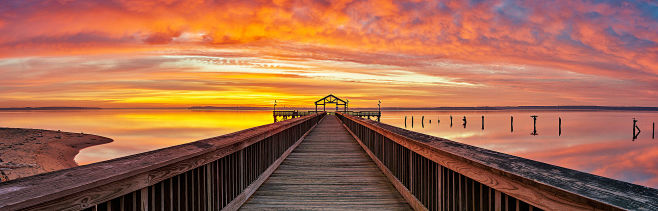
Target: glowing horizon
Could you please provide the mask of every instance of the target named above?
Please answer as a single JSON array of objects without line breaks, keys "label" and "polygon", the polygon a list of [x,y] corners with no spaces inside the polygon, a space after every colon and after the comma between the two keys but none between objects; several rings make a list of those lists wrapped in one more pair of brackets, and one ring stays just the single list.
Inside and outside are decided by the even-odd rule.
[{"label": "glowing horizon", "polygon": [[349,99],[353,107],[374,107],[379,99],[387,107],[565,105],[658,106],[658,38],[658,3],[650,1],[523,1],[507,0],[485,1],[392,1],[376,0],[354,1],[295,1],[279,0],[240,1],[164,0],[158,1],[116,0],[108,1],[0,1],[0,107],[53,106],[126,107],[214,106],[271,106],[274,99],[289,105],[306,105],[329,93]]}]

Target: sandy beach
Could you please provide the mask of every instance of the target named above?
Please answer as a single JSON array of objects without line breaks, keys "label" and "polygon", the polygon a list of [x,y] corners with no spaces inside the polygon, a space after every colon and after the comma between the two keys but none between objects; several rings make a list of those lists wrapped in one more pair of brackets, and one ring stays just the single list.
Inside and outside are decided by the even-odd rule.
[{"label": "sandy beach", "polygon": [[5,181],[52,171],[69,168],[77,166],[74,158],[81,149],[88,147],[112,142],[113,140],[105,137],[87,134],[35,129],[9,128],[0,128],[0,181]]}]

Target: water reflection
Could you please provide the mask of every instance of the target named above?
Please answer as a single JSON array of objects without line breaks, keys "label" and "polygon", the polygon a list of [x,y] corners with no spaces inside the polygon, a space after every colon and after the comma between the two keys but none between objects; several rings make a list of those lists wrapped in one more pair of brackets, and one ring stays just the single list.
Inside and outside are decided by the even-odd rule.
[{"label": "water reflection", "polygon": [[[638,128],[654,128],[653,122],[658,119],[658,112],[624,112],[600,111],[581,112],[571,111],[564,112],[540,111],[457,111],[429,111],[388,111],[383,114],[382,122],[401,127],[405,124],[399,124],[402,116],[427,116],[450,117],[454,115],[462,115],[469,119],[485,116],[487,125],[486,130],[481,127],[471,127],[452,129],[448,124],[422,128],[407,128],[415,131],[449,139],[460,142],[556,165],[643,185],[658,188],[658,143],[653,140],[652,133],[628,134],[632,118],[636,116],[636,124]],[[534,132],[538,135],[531,135],[527,133],[514,133],[515,130]],[[630,141],[631,135],[637,135],[635,142]],[[568,120],[568,124],[563,125],[562,119]],[[557,133],[548,133],[543,131],[556,131]],[[537,116],[536,122],[531,116]]]},{"label": "water reflection", "polygon": [[[658,145],[648,133],[634,133],[635,142],[629,141],[628,129],[634,116],[638,120],[633,127],[644,128],[655,127],[654,123],[658,118],[658,112],[572,112],[524,111],[383,111],[382,122],[400,127],[407,126],[407,116],[411,117],[411,130],[449,139],[460,142],[556,165],[643,185],[658,188]],[[272,122],[272,111],[229,111],[223,110],[201,111],[179,110],[95,110],[91,111],[28,111],[0,112],[0,126],[11,127],[37,128],[96,134],[112,138],[115,142],[82,150],[75,160],[80,164],[86,164],[189,142],[205,138],[212,137]],[[466,118],[486,117],[487,128],[477,127],[452,128],[452,115],[463,115],[464,123]],[[437,117],[436,126],[413,128],[414,116]],[[558,133],[542,133],[533,137],[526,132],[514,133],[515,122],[518,131],[558,131]],[[450,117],[450,124],[439,124],[442,117]],[[562,131],[562,117],[569,122]],[[530,116],[542,116],[535,123]],[[508,116],[510,123],[509,133],[507,126]],[[515,120],[513,116],[522,117]]]},{"label": "water reflection", "polygon": [[112,143],[92,147],[83,149],[75,158],[76,162],[81,165],[171,146],[216,136],[260,125],[271,123],[271,111],[229,111],[223,110],[195,111],[183,109],[179,110],[105,110],[83,111],[36,111],[0,112],[1,127],[10,127],[35,128],[95,134],[114,139]]}]

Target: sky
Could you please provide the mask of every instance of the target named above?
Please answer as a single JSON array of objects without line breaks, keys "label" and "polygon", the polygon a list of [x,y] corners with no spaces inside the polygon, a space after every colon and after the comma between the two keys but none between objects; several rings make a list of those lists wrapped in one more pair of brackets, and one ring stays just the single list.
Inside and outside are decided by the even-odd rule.
[{"label": "sky", "polygon": [[141,107],[216,106],[271,106],[275,99],[282,105],[312,105],[313,101],[331,93],[350,100],[351,107],[374,107],[380,99],[385,107],[566,105],[658,106],[658,2],[649,0],[616,1],[612,0],[544,0],[528,1],[506,0],[437,1],[335,0],[260,0],[256,1],[236,0],[5,0],[0,2],[0,107],[49,106]]}]

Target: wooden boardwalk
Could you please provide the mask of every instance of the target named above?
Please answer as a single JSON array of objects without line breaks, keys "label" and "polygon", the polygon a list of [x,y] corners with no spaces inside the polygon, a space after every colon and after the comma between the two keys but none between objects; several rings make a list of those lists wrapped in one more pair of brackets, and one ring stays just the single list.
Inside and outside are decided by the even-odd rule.
[{"label": "wooden boardwalk", "polygon": [[327,115],[305,139],[241,208],[247,210],[279,209],[294,210],[305,210],[310,209],[333,210],[357,209],[364,210],[412,210],[407,203],[367,155],[334,115]]}]

